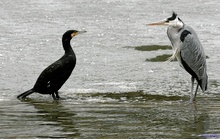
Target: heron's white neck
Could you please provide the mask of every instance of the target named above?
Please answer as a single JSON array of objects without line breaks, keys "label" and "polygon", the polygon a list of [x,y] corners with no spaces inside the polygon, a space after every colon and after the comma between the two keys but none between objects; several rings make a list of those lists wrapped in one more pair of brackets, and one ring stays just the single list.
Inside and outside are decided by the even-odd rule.
[{"label": "heron's white neck", "polygon": [[183,28],[184,24],[177,16],[175,19],[175,20],[170,21],[166,24],[171,27],[176,28],[179,30],[179,29]]},{"label": "heron's white neck", "polygon": [[173,49],[177,48],[179,46],[177,46],[179,43],[180,39],[179,38],[180,36],[179,31],[184,27],[179,28],[181,27],[176,28],[178,27],[169,26],[167,30],[167,35],[171,42]]},{"label": "heron's white neck", "polygon": [[180,30],[184,27],[184,24],[177,16],[176,19],[172,21],[168,22],[169,28],[168,26],[167,34],[173,46],[175,42],[176,44],[175,40],[176,41],[180,40],[177,38],[179,34],[178,34]]}]

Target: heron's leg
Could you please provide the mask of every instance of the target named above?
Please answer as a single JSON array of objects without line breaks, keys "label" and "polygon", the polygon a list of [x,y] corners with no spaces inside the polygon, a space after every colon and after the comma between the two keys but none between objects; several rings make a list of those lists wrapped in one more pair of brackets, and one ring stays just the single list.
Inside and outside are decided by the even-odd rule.
[{"label": "heron's leg", "polygon": [[191,77],[191,91],[189,104],[190,102],[191,104],[194,98],[193,94],[194,82],[195,78],[193,77]]},{"label": "heron's leg", "polygon": [[172,56],[167,59],[167,62],[170,62],[175,59],[175,58],[178,54],[179,50],[177,47],[174,51]]},{"label": "heron's leg", "polygon": [[197,93],[199,85],[198,83],[195,91],[193,102],[194,100],[195,102]]}]

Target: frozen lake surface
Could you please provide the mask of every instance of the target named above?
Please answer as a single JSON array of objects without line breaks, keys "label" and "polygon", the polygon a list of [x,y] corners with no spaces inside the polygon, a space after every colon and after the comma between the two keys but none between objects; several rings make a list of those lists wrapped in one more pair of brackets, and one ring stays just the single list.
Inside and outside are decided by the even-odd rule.
[{"label": "frozen lake surface", "polygon": [[[143,0],[76,0],[72,1],[64,0],[50,0],[46,1],[28,0],[21,0],[17,2],[10,0],[0,0],[1,26],[0,38],[1,42],[0,53],[0,112],[0,137],[5,138],[92,138],[97,139],[150,138],[200,138],[205,134],[213,134],[220,138],[220,94],[220,45],[220,27],[219,23],[220,13],[220,3],[216,0],[211,1],[199,0],[192,1],[188,0],[183,1],[179,0],[157,0],[153,1]],[[167,27],[163,26],[153,27],[146,26],[147,23],[159,21],[170,16],[173,10],[177,13],[182,20],[196,31],[204,47],[206,55],[210,58],[207,59],[209,81],[208,90],[204,93],[199,90],[196,104],[192,106],[187,104],[189,98],[190,82],[190,76],[187,72],[180,68],[177,62],[153,62],[145,60],[166,54],[172,54],[172,50],[140,51],[133,49],[137,46],[154,45],[170,45],[166,32]],[[60,91],[60,96],[65,99],[58,101],[53,101],[51,96],[47,95],[34,94],[24,101],[17,100],[16,96],[32,87],[42,70],[63,55],[63,50],[61,40],[62,34],[69,29],[84,30],[88,32],[72,39],[71,43],[77,58],[77,63],[72,75]]]}]

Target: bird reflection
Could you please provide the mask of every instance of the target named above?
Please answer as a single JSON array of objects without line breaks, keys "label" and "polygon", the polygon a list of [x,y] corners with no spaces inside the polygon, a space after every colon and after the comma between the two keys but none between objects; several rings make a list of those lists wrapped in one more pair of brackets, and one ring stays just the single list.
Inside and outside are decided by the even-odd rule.
[{"label": "bird reflection", "polygon": [[56,138],[74,138],[80,136],[80,135],[76,127],[74,126],[76,125],[74,121],[72,120],[75,118],[73,118],[76,114],[72,112],[67,108],[62,105],[62,102],[58,101],[38,101],[31,99],[27,99],[29,100],[25,100],[25,102],[33,106],[37,110],[37,114],[36,116],[41,118],[44,122],[42,125],[47,125],[52,127],[50,128],[57,127],[62,128],[61,132],[63,132],[63,134],[58,136],[57,135],[43,136],[44,135],[40,136],[37,137]]}]

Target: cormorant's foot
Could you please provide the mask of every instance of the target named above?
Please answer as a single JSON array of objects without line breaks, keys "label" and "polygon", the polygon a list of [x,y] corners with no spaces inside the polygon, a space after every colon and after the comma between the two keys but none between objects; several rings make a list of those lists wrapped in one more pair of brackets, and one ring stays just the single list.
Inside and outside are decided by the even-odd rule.
[{"label": "cormorant's foot", "polygon": [[61,100],[59,98],[55,98],[54,100]]},{"label": "cormorant's foot", "polygon": [[22,100],[23,100],[27,97],[18,96],[17,99]]},{"label": "cormorant's foot", "polygon": [[57,99],[54,93],[52,94],[51,94],[54,100],[58,100]]},{"label": "cormorant's foot", "polygon": [[58,97],[53,94],[52,95],[53,99],[56,100],[60,100],[60,97]]},{"label": "cormorant's foot", "polygon": [[67,98],[57,97],[53,100],[67,100],[65,99]]},{"label": "cormorant's foot", "polygon": [[56,95],[56,99],[59,100],[60,98],[60,96]]},{"label": "cormorant's foot", "polygon": [[53,92],[55,93],[51,94],[54,100],[60,100],[60,95],[59,97],[58,92]]},{"label": "cormorant's foot", "polygon": [[60,97],[58,93],[59,92],[56,92],[54,93],[57,99],[60,99]]},{"label": "cormorant's foot", "polygon": [[59,100],[66,100],[66,98],[59,98]]},{"label": "cormorant's foot", "polygon": [[29,99],[25,97],[17,97],[17,99],[21,101],[25,101]]}]

